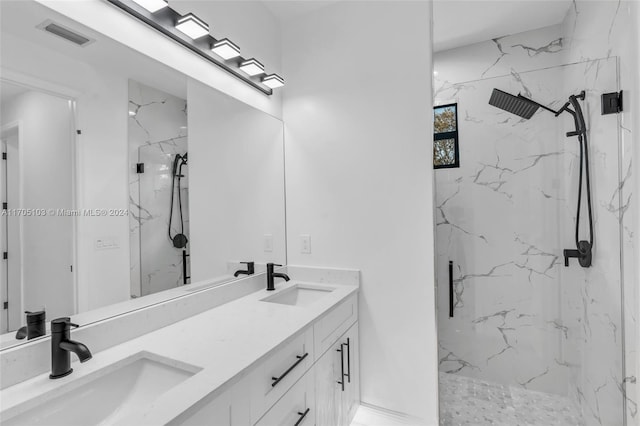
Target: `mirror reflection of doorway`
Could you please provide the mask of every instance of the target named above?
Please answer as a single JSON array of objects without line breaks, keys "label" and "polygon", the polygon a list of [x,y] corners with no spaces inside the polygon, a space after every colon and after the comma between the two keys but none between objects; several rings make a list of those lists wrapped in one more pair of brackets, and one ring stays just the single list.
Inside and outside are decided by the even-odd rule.
[{"label": "mirror reflection of doorway", "polygon": [[[2,316],[2,333],[19,328],[21,319],[20,310],[22,298],[20,272],[20,240],[18,232],[13,232],[19,229],[18,217],[14,215],[7,215],[7,209],[9,205],[14,206],[18,205],[19,199],[19,176],[18,172],[19,156],[18,152],[19,136],[19,129],[17,125],[6,128],[2,133],[2,161],[0,165],[0,175],[2,179],[2,186],[1,190],[3,203],[1,226],[3,236],[1,250],[3,254],[7,252],[7,259],[2,259],[1,268],[3,281],[2,286],[2,299],[3,303]],[[9,250],[13,255],[8,257]],[[11,304],[8,297],[11,296]]]},{"label": "mirror reflection of doorway", "polygon": [[7,82],[0,82],[1,115],[2,161],[0,167],[0,184],[3,206],[0,223],[2,252],[0,276],[2,302],[0,320],[0,331],[13,332],[25,324],[25,311],[46,310],[47,319],[70,315],[76,312],[74,257],[75,220],[73,216],[58,214],[61,210],[72,211],[74,204],[74,181],[75,157],[72,100]]}]

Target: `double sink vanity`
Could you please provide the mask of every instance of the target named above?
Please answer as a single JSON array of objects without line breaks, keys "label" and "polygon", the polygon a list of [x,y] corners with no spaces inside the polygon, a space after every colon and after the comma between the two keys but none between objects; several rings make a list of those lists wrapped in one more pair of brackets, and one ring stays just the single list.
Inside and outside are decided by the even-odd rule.
[{"label": "double sink vanity", "polygon": [[[263,287],[226,303],[95,353],[90,361],[80,364],[72,354],[73,373],[61,379],[51,380],[47,372],[4,388],[0,416],[3,425],[91,425],[98,424],[147,425],[175,424],[186,425],[348,425],[359,406],[358,279],[347,282],[328,278],[320,271],[315,282],[297,278],[294,272],[289,282],[277,282],[275,291],[268,291]],[[142,310],[131,315],[131,321],[146,321]],[[213,287],[183,297],[201,297],[203,292],[215,292],[219,288]],[[256,275],[244,280],[265,281],[265,275]],[[243,280],[225,285],[238,285]],[[157,305],[147,309],[163,309]]]}]

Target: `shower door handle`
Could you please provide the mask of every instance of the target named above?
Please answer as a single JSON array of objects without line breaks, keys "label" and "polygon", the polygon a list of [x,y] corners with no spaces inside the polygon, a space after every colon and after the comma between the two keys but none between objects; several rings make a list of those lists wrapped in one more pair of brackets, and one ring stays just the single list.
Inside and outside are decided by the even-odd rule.
[{"label": "shower door handle", "polygon": [[454,316],[454,297],[453,276],[453,262],[449,261],[448,269],[449,273],[449,318],[453,318]]}]

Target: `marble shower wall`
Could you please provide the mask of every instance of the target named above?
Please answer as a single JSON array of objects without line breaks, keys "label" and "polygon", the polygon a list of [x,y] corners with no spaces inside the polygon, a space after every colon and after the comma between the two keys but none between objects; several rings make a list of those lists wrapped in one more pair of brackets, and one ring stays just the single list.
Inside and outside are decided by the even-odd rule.
[{"label": "marble shower wall", "polygon": [[564,199],[561,166],[565,146],[558,143],[560,121],[540,113],[528,121],[487,105],[493,87],[548,101],[555,100],[562,87],[562,27],[555,26],[437,53],[434,58],[435,105],[458,102],[461,168],[436,170],[438,307],[448,307],[448,260],[454,261],[455,317],[450,319],[447,311],[439,308],[440,367],[442,371],[539,391],[567,394],[568,368],[563,365],[561,341],[565,330],[561,321],[559,275],[561,246],[558,204]]},{"label": "marble shower wall", "polygon": [[[439,309],[440,370],[509,385],[570,396],[583,413],[586,424],[622,425],[622,345],[620,245],[617,217],[620,137],[616,116],[599,116],[600,94],[618,88],[617,58],[568,62],[562,26],[556,26],[435,54],[436,105],[458,101],[460,129],[460,168],[436,170],[438,283],[438,306],[448,307],[448,260],[455,261],[455,318],[449,319],[446,309]],[[571,93],[587,88],[587,118],[591,139],[597,253],[592,269],[563,268],[562,248],[572,248],[579,152],[576,139],[563,136],[572,126],[569,116],[556,119],[542,110],[530,120],[521,120],[486,104],[493,87],[531,97],[558,109]]]},{"label": "marble shower wall", "polygon": [[[138,297],[175,287],[183,283],[182,251],[174,248],[168,236],[169,211],[172,186],[172,164],[176,154],[184,155],[187,151],[187,105],[185,100],[134,81],[129,80],[129,164],[131,279],[131,297]],[[182,179],[183,214],[185,221],[185,234],[189,237],[188,166],[184,166],[183,173],[186,177]],[[174,213],[172,235],[179,231],[177,201],[174,199]],[[135,167],[138,162],[145,162],[145,174],[138,174]]]},{"label": "marble shower wall", "polygon": [[[632,162],[633,148],[637,149],[639,128],[634,128],[634,116],[639,112],[632,107],[638,105],[638,92],[640,71],[637,60],[638,53],[638,14],[636,10],[640,6],[637,1],[579,1],[574,1],[562,25],[566,49],[566,62],[572,62],[598,58],[611,58],[617,62],[619,88],[625,92],[624,113],[608,117],[608,123],[614,121],[619,130],[621,146],[618,161],[618,185],[614,187],[609,186],[608,220],[617,220],[620,226],[620,242],[622,250],[622,262],[617,265],[621,272],[623,305],[617,304],[623,308],[624,321],[625,361],[624,383],[616,383],[625,398],[627,426],[639,425],[637,384],[638,334],[638,280],[634,268],[638,261],[638,248],[633,246],[638,230],[634,230],[633,217],[638,214],[638,201],[633,192],[634,168]],[[595,402],[593,397],[585,399],[591,403],[585,405],[589,413]],[[595,362],[585,362],[597,374],[598,366]],[[597,288],[597,281],[590,281],[586,287]],[[570,82],[576,76],[566,75],[566,81]],[[594,414],[594,424],[598,424]],[[583,377],[589,376],[586,370]]]}]

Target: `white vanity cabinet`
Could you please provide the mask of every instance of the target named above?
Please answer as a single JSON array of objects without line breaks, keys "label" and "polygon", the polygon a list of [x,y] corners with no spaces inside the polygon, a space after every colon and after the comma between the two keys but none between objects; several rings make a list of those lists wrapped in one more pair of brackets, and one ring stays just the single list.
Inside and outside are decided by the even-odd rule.
[{"label": "white vanity cabinet", "polygon": [[250,386],[250,378],[245,376],[245,377],[230,387],[222,393],[211,399],[207,398],[197,405],[192,407],[182,416],[182,420],[173,421],[169,424],[175,425],[190,426],[251,426],[250,411],[250,400],[249,396]]},{"label": "white vanity cabinet", "polygon": [[301,332],[288,339],[252,367],[243,378],[211,400],[192,407],[172,423],[193,426],[213,425],[218,426],[349,426],[359,405],[359,344],[357,314],[357,295],[353,294],[317,319]]},{"label": "white vanity cabinet", "polygon": [[358,407],[360,398],[359,379],[359,346],[358,325],[356,322],[319,359],[314,367],[316,387],[316,426],[348,426],[353,418]]},{"label": "white vanity cabinet", "polygon": [[311,367],[314,359],[313,328],[309,326],[303,333],[281,345],[270,355],[256,366],[250,374],[251,416],[252,425],[281,398]]},{"label": "white vanity cabinet", "polygon": [[285,394],[254,426],[278,426],[282,425],[291,426],[311,426],[316,424],[315,420],[316,412],[315,385],[313,371],[308,371],[305,375],[296,382]]}]

